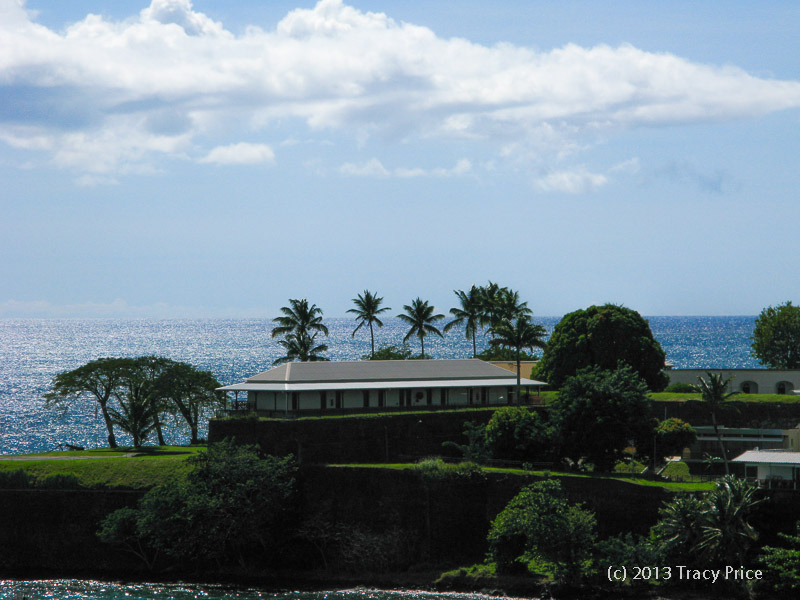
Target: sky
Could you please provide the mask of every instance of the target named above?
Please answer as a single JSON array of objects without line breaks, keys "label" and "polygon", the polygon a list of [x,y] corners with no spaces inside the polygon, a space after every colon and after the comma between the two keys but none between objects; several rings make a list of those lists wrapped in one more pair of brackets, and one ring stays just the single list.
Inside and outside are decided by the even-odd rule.
[{"label": "sky", "polygon": [[519,291],[537,316],[557,316],[594,304],[614,302],[648,315],[754,315],[767,306],[800,300],[800,97],[800,2],[596,1],[393,1],[141,0],[0,0],[0,317],[272,318],[290,298],[307,298],[331,317],[345,316],[357,294],[369,289],[397,312],[419,296],[444,313],[455,304],[454,292],[492,281]]}]

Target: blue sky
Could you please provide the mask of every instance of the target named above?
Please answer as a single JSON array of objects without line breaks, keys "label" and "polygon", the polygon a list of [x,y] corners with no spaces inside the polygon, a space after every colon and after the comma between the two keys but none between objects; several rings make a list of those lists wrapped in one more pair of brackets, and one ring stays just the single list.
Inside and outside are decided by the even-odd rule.
[{"label": "blue sky", "polygon": [[342,316],[362,289],[377,291],[396,310],[419,295],[444,312],[454,303],[453,291],[491,280],[518,290],[537,315],[558,315],[596,303],[615,302],[649,315],[756,314],[764,307],[800,298],[798,237],[800,173],[800,5],[795,2],[400,2],[165,1],[0,0],[0,317],[273,317],[289,297],[307,297],[331,316]]}]

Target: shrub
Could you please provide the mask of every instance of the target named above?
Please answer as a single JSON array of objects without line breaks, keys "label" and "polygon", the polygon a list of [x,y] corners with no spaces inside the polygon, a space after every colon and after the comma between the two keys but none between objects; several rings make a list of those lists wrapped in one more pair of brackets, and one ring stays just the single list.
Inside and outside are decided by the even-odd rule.
[{"label": "shrub", "polygon": [[485,430],[486,446],[493,458],[522,461],[528,461],[540,459],[551,451],[553,444],[553,435],[551,426],[537,411],[533,411],[523,406],[510,406],[498,409],[492,416]]},{"label": "shrub", "polygon": [[686,383],[675,383],[668,386],[662,391],[672,393],[696,393],[696,389],[694,385]]},{"label": "shrub", "polygon": [[76,476],[72,474],[57,474],[51,474],[36,482],[36,487],[40,489],[61,489],[70,490],[79,489],[83,487],[80,479]]},{"label": "shrub", "polygon": [[13,471],[0,471],[0,489],[28,489],[34,486],[35,481],[35,477],[23,469],[17,469]]},{"label": "shrub", "polygon": [[529,485],[513,498],[492,523],[488,538],[491,556],[496,563],[498,572],[514,572],[520,570],[520,565],[533,561],[543,562],[549,569],[554,579],[559,582],[577,582],[589,572],[596,533],[596,522],[594,514],[578,505],[569,503],[559,481],[546,480]]},{"label": "shrub", "polygon": [[483,478],[484,474],[482,468],[478,465],[472,462],[448,463],[438,457],[432,457],[420,461],[414,465],[414,469],[425,479],[468,479]]},{"label": "shrub", "polygon": [[[293,458],[260,457],[254,447],[234,445],[230,440],[209,446],[208,451],[199,453],[189,459],[192,469],[185,480],[175,479],[151,489],[139,502],[134,515],[113,513],[104,520],[99,534],[104,541],[115,542],[130,550],[137,546],[143,549],[136,556],[162,553],[176,563],[190,563],[196,566],[206,563],[221,564],[237,560],[243,564],[248,557],[266,552],[275,546],[283,530],[291,522],[289,509],[295,485]],[[135,526],[130,523],[135,516]]]}]

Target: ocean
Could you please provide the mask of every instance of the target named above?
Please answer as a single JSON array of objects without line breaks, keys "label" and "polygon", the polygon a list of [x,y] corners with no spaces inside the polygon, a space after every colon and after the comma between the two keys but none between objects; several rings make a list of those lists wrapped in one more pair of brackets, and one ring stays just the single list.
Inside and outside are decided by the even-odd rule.
[{"label": "ocean", "polygon": [[[43,397],[56,373],[75,368],[98,357],[156,355],[187,362],[199,368],[211,371],[223,385],[235,383],[266,369],[282,354],[281,349],[270,336],[271,322],[265,319],[162,320],[41,319],[0,319],[0,454],[16,454],[55,450],[61,443],[92,448],[107,445],[104,425],[96,410],[96,402],[90,399],[75,402],[66,412],[45,409]],[[755,316],[698,317],[647,316],[655,337],[666,351],[667,359],[676,368],[753,368],[761,365],[749,354]],[[370,352],[369,333],[362,328],[353,338],[354,321],[349,318],[332,318],[324,320],[330,331],[327,356],[332,360],[355,360]],[[426,337],[426,353],[436,358],[471,357],[472,343],[457,331],[451,331],[443,339]],[[386,318],[384,327],[376,330],[376,345],[400,345],[408,327],[396,318]],[[185,443],[189,436],[176,418],[165,431],[169,443]],[[559,317],[534,318],[550,332]],[[479,350],[487,346],[487,336],[479,336]],[[413,338],[409,345],[415,353],[420,351]],[[128,443],[123,435],[119,443]]]},{"label": "ocean", "polygon": [[435,593],[423,591],[386,591],[367,589],[307,592],[296,591],[276,593],[255,588],[194,584],[160,584],[142,583],[138,584],[82,580],[0,581],[0,600],[43,600],[47,599],[68,600],[275,600],[488,600],[494,597],[477,594],[449,593]]}]

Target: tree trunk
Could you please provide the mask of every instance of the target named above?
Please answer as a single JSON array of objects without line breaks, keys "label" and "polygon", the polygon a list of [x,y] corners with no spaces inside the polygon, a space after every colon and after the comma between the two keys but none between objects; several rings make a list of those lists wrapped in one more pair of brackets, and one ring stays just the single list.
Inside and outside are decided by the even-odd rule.
[{"label": "tree trunk", "polygon": [[713,427],[722,453],[722,457],[724,462],[725,471],[726,475],[730,475],[727,455],[725,447],[716,422],[715,414],[712,410],[711,414]]},{"label": "tree trunk", "polygon": [[421,345],[421,358],[423,359],[425,358],[424,347],[424,338],[422,337],[420,337]]},{"label": "tree trunk", "polygon": [[476,341],[476,334],[474,330],[473,331],[472,339],[473,343],[473,358],[477,358]]},{"label": "tree trunk", "polygon": [[374,346],[374,334],[372,322],[369,323],[370,328],[371,340],[371,359],[374,359],[374,355],[375,351]]},{"label": "tree trunk", "polygon": [[520,388],[520,373],[521,369],[520,356],[520,351],[521,350],[517,349],[516,358],[516,365],[517,369],[516,380],[516,399],[515,397],[516,404],[521,405]]},{"label": "tree trunk", "polygon": [[159,414],[156,414],[154,418],[158,441],[159,446],[167,446],[163,436],[160,420]]},{"label": "tree trunk", "polygon": [[100,402],[101,409],[103,416],[108,432],[108,443],[111,448],[116,448],[118,447],[113,430],[113,424],[110,416],[107,409],[107,401],[102,401],[104,402]]}]

